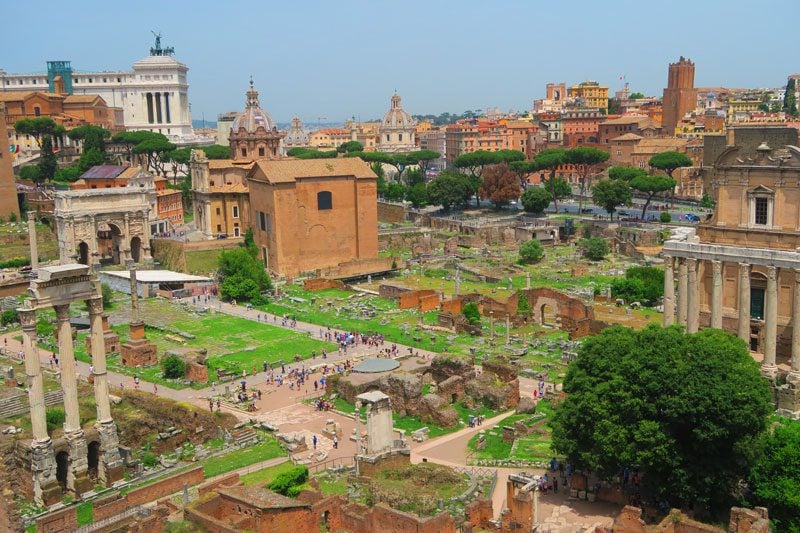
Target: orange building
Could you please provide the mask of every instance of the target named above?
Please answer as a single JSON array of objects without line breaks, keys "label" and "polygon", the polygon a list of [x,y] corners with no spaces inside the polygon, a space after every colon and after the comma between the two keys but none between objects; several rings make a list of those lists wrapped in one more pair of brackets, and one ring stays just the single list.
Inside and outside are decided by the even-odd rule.
[{"label": "orange building", "polygon": [[366,163],[357,158],[341,158],[318,160],[258,160],[248,177],[254,238],[267,269],[280,275],[290,276],[350,264],[363,274],[387,269],[377,257],[377,178]]},{"label": "orange building", "polygon": [[527,154],[530,150],[531,142],[531,136],[538,132],[538,126],[530,122],[522,121],[511,122],[490,120],[472,119],[449,125],[445,128],[445,143],[446,161],[449,166],[460,155],[477,151],[497,151],[507,149],[515,149]]},{"label": "orange building", "polygon": [[631,133],[641,137],[653,137],[661,134],[661,129],[658,123],[653,119],[646,116],[638,115],[628,115],[606,120],[599,124],[598,141],[601,144],[610,144],[611,140],[626,134]]},{"label": "orange building", "polygon": [[322,150],[330,150],[335,149],[342,144],[351,141],[351,131],[343,128],[323,128],[310,133],[309,138],[309,147]]},{"label": "orange building", "polygon": [[678,62],[669,64],[668,77],[668,83],[663,93],[663,112],[662,127],[665,135],[674,135],[677,125],[686,114],[694,110],[697,106],[698,89],[694,87],[695,66],[693,62],[681,56]]},{"label": "orange building", "polygon": [[567,109],[561,112],[561,125],[564,144],[570,148],[581,145],[598,143],[597,139],[598,129],[600,122],[604,117],[597,109],[587,108],[580,108],[576,109]]}]

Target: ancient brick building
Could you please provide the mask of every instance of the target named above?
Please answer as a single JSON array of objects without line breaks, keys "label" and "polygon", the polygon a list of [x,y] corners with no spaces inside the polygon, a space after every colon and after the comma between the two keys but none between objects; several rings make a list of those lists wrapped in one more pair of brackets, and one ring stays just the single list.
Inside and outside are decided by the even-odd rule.
[{"label": "ancient brick building", "polygon": [[668,84],[663,93],[663,107],[662,130],[665,135],[674,136],[676,127],[685,114],[695,109],[697,104],[697,90],[694,85],[695,66],[693,62],[681,56],[678,62],[669,64]]}]

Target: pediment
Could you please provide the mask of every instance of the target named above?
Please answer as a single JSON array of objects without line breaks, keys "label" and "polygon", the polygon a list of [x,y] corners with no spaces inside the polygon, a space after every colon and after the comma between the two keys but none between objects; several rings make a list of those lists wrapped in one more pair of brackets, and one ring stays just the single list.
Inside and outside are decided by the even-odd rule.
[{"label": "pediment", "polygon": [[748,190],[748,194],[752,195],[761,194],[774,195],[775,191],[772,189],[763,185],[764,184],[760,184]]}]

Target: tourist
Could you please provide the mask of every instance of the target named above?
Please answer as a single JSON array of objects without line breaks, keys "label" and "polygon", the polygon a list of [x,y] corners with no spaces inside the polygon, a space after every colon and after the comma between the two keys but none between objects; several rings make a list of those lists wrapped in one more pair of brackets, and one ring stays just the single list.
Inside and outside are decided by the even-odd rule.
[{"label": "tourist", "polygon": [[212,413],[214,409],[214,404],[213,399],[209,399],[209,409]]},{"label": "tourist", "polygon": [[317,437],[315,434],[312,439],[313,445],[314,450],[316,450],[317,446]]},{"label": "tourist", "polygon": [[556,495],[558,492],[558,481],[557,477],[554,476],[552,482],[553,491]]},{"label": "tourist", "polygon": [[156,396],[158,393],[158,391],[157,384],[154,383],[153,386],[153,392]]},{"label": "tourist", "polygon": [[333,441],[333,447],[334,449],[338,449],[338,437],[335,435],[334,434]]},{"label": "tourist", "polygon": [[134,387],[137,391],[139,388],[139,386],[140,380],[138,376],[139,375],[134,375],[134,379],[133,377],[134,383]]}]

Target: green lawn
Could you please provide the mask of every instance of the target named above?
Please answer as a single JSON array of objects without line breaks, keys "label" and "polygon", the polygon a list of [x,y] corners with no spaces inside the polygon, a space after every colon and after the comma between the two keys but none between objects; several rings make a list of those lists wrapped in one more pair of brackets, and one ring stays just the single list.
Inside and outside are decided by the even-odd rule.
[{"label": "green lawn", "polygon": [[255,485],[253,484],[264,485],[270,482],[278,475],[295,467],[295,465],[292,461],[287,459],[287,461],[274,466],[265,468],[257,471],[240,476],[240,481],[245,485]]},{"label": "green lawn", "polygon": [[469,449],[475,452],[474,460],[491,460],[514,459],[541,462],[547,462],[553,457],[554,453],[551,447],[551,439],[549,423],[554,410],[548,401],[540,401],[537,407],[537,412],[546,414],[547,422],[541,423],[536,427],[545,430],[543,434],[533,433],[516,439],[516,445],[504,442],[502,438],[503,425],[513,427],[514,423],[520,421],[527,421],[529,426],[541,418],[535,419],[529,414],[515,414],[503,419],[494,427],[485,427],[486,447],[478,451],[477,446],[478,435],[473,436],[468,443]]},{"label": "green lawn", "polygon": [[77,506],[77,524],[81,526],[93,523],[93,503],[90,501],[82,503]]},{"label": "green lawn", "polygon": [[250,465],[285,455],[285,451],[274,437],[266,435],[265,441],[255,446],[233,451],[224,455],[210,458],[202,461],[205,477],[209,478],[241,468]]},{"label": "green lawn", "polygon": [[187,272],[193,274],[199,274],[206,275],[215,271],[218,267],[220,249],[188,251],[184,251]]},{"label": "green lawn", "polygon": [[[296,355],[306,358],[310,357],[313,350],[319,353],[324,349],[335,350],[335,345],[313,338],[307,334],[228,315],[215,313],[198,316],[189,313],[175,304],[161,300],[146,300],[143,304],[144,309],[142,313],[150,323],[158,323],[193,336],[192,340],[148,326],[146,333],[147,339],[156,344],[160,358],[168,350],[182,346],[207,349],[208,353],[209,378],[216,381],[216,369],[221,368],[240,374],[244,370],[251,374],[254,365],[260,372],[264,362],[293,361]],[[108,369],[130,375],[137,374],[144,380],[173,388],[182,388],[181,381],[166,380],[162,377],[160,366],[132,369],[122,366],[119,354],[108,355]],[[80,333],[75,344],[76,359],[89,363],[91,359],[85,348],[86,333]],[[128,339],[128,326],[123,325],[111,327],[120,337],[121,343]],[[148,313],[148,309],[157,308],[167,316],[162,318],[154,313]],[[202,388],[208,384],[196,384],[194,388]],[[164,324],[170,316],[174,319]]]}]

